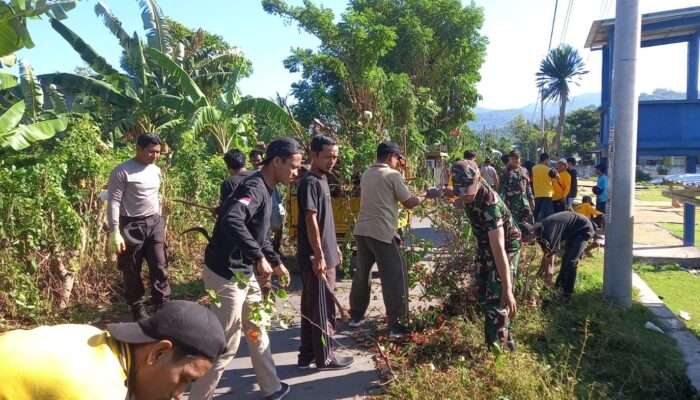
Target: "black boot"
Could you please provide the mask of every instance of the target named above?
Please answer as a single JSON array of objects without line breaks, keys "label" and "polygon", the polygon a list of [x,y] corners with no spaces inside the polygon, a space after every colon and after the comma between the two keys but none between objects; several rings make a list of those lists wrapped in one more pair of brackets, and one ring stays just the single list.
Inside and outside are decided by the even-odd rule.
[{"label": "black boot", "polygon": [[146,311],[144,304],[140,303],[139,304],[133,305],[131,307],[133,319],[134,322],[137,322],[141,320],[149,317],[148,313]]}]

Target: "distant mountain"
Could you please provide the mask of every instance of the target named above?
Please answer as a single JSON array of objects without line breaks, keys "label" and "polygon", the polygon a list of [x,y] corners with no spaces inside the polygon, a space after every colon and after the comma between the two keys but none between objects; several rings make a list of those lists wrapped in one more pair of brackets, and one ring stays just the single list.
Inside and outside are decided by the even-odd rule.
[{"label": "distant mountain", "polygon": [[[501,110],[497,110],[478,107],[474,109],[477,119],[467,124],[472,128],[478,131],[485,126],[488,128],[496,128],[505,126],[514,118],[521,113],[526,119],[531,120],[540,121],[539,103],[532,103],[528,105],[520,108]],[[571,111],[592,105],[598,107],[600,103],[601,93],[587,93],[573,97],[567,106],[567,113]],[[554,103],[545,104],[545,118],[558,115],[558,104]]]},{"label": "distant mountain", "polygon": [[[490,109],[479,107],[474,109],[477,119],[468,124],[471,128],[480,131],[485,126],[490,129],[506,126],[512,119],[521,114],[528,120],[540,121],[539,104],[532,103],[521,108],[501,110]],[[650,94],[643,91],[638,97],[642,101],[675,100],[681,100],[686,98],[685,92],[679,92],[669,89],[657,88]],[[587,93],[573,97],[567,106],[567,113],[582,108],[593,105],[597,108],[600,104],[601,93]],[[548,118],[558,115],[558,103],[545,104],[545,117]]]}]

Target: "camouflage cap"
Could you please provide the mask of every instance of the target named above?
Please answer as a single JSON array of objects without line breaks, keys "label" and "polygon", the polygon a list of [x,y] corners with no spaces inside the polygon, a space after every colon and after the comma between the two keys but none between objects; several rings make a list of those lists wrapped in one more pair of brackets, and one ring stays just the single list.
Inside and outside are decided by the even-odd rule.
[{"label": "camouflage cap", "polygon": [[453,182],[453,189],[456,195],[466,195],[468,196],[475,195],[478,188],[478,184],[480,176],[478,165],[474,161],[468,160],[462,160],[457,162],[452,166],[451,170]]}]

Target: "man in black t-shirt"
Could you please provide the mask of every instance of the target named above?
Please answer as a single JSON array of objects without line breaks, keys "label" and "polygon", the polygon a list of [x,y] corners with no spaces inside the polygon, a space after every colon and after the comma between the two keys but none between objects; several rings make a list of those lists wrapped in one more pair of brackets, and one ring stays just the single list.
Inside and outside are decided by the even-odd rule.
[{"label": "man in black t-shirt", "polygon": [[311,166],[309,171],[298,184],[298,224],[297,261],[303,280],[303,286],[301,304],[302,319],[301,324],[301,345],[299,349],[298,364],[299,369],[309,369],[314,362],[319,370],[335,370],[348,368],[355,360],[351,357],[336,355],[333,350],[333,335],[335,327],[335,306],[331,291],[335,284],[336,268],[341,263],[341,255],[337,244],[330,191],[326,177],[338,160],[338,147],[332,138],[317,134],[312,140],[310,146]]},{"label": "man in black t-shirt", "polygon": [[550,283],[553,271],[553,258],[555,253],[559,251],[564,242],[565,249],[560,270],[555,283],[556,288],[561,286],[565,300],[569,298],[574,290],[578,262],[589,240],[594,237],[595,231],[589,219],[582,215],[566,211],[551,215],[535,225],[524,223],[519,225],[525,241],[527,244],[537,239],[544,252],[540,271],[545,277],[545,282]]}]

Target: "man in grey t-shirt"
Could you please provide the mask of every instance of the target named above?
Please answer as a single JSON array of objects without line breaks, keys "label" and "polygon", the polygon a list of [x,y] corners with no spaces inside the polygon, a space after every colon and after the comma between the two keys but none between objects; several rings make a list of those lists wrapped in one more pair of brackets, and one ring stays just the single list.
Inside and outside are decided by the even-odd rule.
[{"label": "man in grey t-shirt", "polygon": [[149,279],[151,287],[151,303],[158,309],[170,296],[165,247],[165,223],[160,214],[159,192],[161,181],[161,170],[154,164],[160,154],[162,142],[157,135],[149,133],[138,136],[135,157],[119,165],[111,172],[108,183],[108,220],[109,230],[108,247],[110,251],[116,253],[118,265],[123,274],[126,302],[131,306],[134,322],[148,317],[145,308],[145,290],[141,276],[142,261],[145,257],[149,266]]}]

